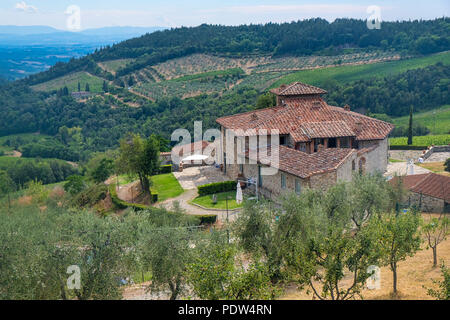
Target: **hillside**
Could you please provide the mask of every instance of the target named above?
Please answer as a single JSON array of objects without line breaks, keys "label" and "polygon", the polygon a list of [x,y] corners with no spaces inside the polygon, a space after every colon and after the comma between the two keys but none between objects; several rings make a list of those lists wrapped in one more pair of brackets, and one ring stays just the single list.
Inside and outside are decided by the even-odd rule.
[{"label": "hillside", "polygon": [[[167,139],[175,129],[184,128],[192,131],[193,121],[203,121],[204,128],[216,127],[215,119],[222,116],[270,106],[273,100],[264,95],[268,89],[280,84],[299,81],[321,86],[330,93],[324,97],[328,103],[340,106],[350,104],[354,110],[388,115],[392,117],[407,116],[411,103],[417,112],[424,112],[449,103],[448,84],[450,77],[448,31],[449,19],[422,21],[386,23],[382,30],[368,30],[363,20],[342,19],[329,23],[319,18],[292,23],[233,27],[203,25],[195,28],[180,28],[157,32],[107,47],[83,58],[57,64],[49,70],[20,81],[0,87],[0,136],[22,133],[39,133],[57,136],[63,127],[76,129],[79,134],[76,144],[69,143],[50,152],[42,148],[33,150],[33,154],[51,154],[67,148],[84,160],[94,151],[104,151],[117,146],[118,140],[128,132],[137,132],[147,136],[152,133],[160,134]],[[78,83],[82,92],[88,83],[92,95],[89,99],[75,100],[69,94],[78,90]],[[343,38],[337,35],[347,29],[347,36]],[[439,44],[432,45],[439,39]]]}]

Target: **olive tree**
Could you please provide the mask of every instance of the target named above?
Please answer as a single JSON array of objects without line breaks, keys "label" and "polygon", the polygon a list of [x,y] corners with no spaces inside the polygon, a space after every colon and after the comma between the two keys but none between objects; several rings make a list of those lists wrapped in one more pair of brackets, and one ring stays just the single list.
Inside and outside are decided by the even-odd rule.
[{"label": "olive tree", "polygon": [[398,263],[415,254],[420,249],[421,239],[419,228],[421,218],[419,214],[413,210],[409,210],[407,213],[397,214],[388,213],[384,214],[380,217],[376,217],[372,222],[377,233],[378,246],[380,251],[381,260],[381,264],[389,266],[393,274],[393,292],[395,296],[398,292],[397,284],[398,278]]},{"label": "olive tree", "polygon": [[266,264],[260,261],[249,261],[243,262],[238,247],[234,244],[228,243],[226,234],[216,232],[211,235],[206,236],[200,241],[195,249],[192,261],[188,266],[187,276],[188,282],[196,296],[202,299],[215,300],[223,299],[232,300],[272,299],[279,294],[279,290],[272,284],[268,267]]},{"label": "olive tree", "polygon": [[450,232],[450,222],[449,218],[445,216],[442,212],[438,217],[433,217],[430,213],[428,221],[425,222],[422,227],[422,230],[427,243],[428,247],[432,249],[433,255],[433,267],[437,267],[438,258],[437,255],[437,246],[441,243],[446,239]]}]

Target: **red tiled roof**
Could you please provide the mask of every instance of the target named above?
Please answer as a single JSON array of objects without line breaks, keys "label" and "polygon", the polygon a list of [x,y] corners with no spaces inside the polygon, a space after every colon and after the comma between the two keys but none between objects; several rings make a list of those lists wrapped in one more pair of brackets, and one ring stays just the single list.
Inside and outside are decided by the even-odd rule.
[{"label": "red tiled roof", "polygon": [[[228,129],[241,129],[245,130],[254,129],[278,129],[281,134],[291,134],[295,142],[310,141],[312,137],[306,131],[302,129],[302,125],[313,129],[313,136],[317,136],[324,135],[324,137],[340,134],[344,136],[355,135],[357,140],[381,140],[386,138],[394,128],[392,124],[368,117],[351,111],[347,111],[342,108],[330,106],[322,99],[318,96],[303,96],[295,99],[291,99],[287,101],[285,106],[279,106],[223,117],[215,120],[221,125]],[[317,125],[317,123],[326,123],[324,126]],[[340,128],[344,122],[346,127]]]},{"label": "red tiled roof", "polygon": [[320,138],[343,137],[347,137],[356,136],[355,132],[347,125],[345,121],[325,121],[321,122],[310,122],[302,124],[301,127],[305,132],[307,137],[314,138]]},{"label": "red tiled roof", "polygon": [[310,85],[299,82],[295,82],[295,83],[288,85],[284,85],[278,88],[271,90],[271,92],[279,96],[287,96],[308,95],[316,95],[328,93],[326,91],[320,88]]},{"label": "red tiled roof", "polygon": [[[316,153],[310,154],[283,146],[279,146],[279,170],[283,171],[302,178],[307,178],[314,175],[335,170],[356,150],[350,149],[325,149]],[[271,149],[269,146],[268,150],[264,149],[259,149],[258,156],[258,162],[261,163],[266,164],[270,161]],[[254,160],[251,153],[247,152],[246,157]]]},{"label": "red tiled roof", "polygon": [[445,176],[433,173],[428,173],[424,174],[412,175],[397,177],[391,180],[392,185],[399,178],[402,180],[403,186],[412,192],[427,195],[436,198],[443,199],[447,202],[450,202],[450,177]]}]

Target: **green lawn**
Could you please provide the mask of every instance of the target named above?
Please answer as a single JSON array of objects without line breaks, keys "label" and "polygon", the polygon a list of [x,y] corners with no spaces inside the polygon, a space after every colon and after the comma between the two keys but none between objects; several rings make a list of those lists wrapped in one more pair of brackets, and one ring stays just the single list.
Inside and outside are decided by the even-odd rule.
[{"label": "green lawn", "polygon": [[217,209],[226,209],[226,197],[229,197],[228,204],[228,209],[232,210],[233,209],[241,208],[244,205],[240,204],[236,204],[236,192],[234,191],[229,191],[231,192],[218,193],[217,196],[217,203],[215,204],[212,203],[212,195],[209,195],[198,197],[190,202],[196,204],[197,204],[206,208]]},{"label": "green lawn", "polygon": [[387,62],[383,62],[371,64],[346,66],[342,66],[318,69],[299,71],[288,75],[275,82],[271,87],[272,88],[278,87],[283,84],[287,84],[298,81],[314,85],[319,86],[325,81],[329,79],[333,79],[341,83],[376,77],[382,77],[395,74],[398,74],[409,70],[421,68],[441,62],[447,65],[450,64],[450,52],[445,52],[424,57]]},{"label": "green lawn", "polygon": [[[418,136],[414,136],[413,139],[413,146],[430,146],[434,144],[435,145],[446,145],[450,144],[450,134],[446,134],[448,135],[436,135]],[[407,137],[399,137],[397,138],[392,138],[390,139],[390,143],[393,147],[395,145],[406,146],[407,144]]]},{"label": "green lawn", "polygon": [[[446,134],[450,133],[450,105],[446,105],[439,108],[425,112],[413,114],[413,119],[414,123],[423,125],[429,129],[431,133],[437,135]],[[398,127],[398,126],[407,127],[409,126],[409,116],[410,115],[392,119],[394,124]]]},{"label": "green lawn", "polygon": [[167,174],[163,174],[154,176],[151,178],[152,184],[152,188],[158,192],[158,201],[161,202],[167,199],[174,198],[182,194],[184,190],[181,186],[178,181],[172,173]]}]

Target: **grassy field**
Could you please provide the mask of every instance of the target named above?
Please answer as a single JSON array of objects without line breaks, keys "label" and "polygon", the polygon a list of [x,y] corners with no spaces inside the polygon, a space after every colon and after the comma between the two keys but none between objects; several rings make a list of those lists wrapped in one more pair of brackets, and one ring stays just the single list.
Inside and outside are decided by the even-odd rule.
[{"label": "grassy field", "polygon": [[213,205],[212,199],[212,195],[209,195],[198,197],[190,202],[199,205],[206,208],[217,209],[226,209],[227,207],[226,200],[227,196],[229,198],[228,203],[228,209],[232,210],[233,209],[241,208],[244,205],[236,203],[236,192],[234,191],[227,192],[221,193],[216,194],[217,198],[217,203]]},{"label": "grassy field", "polygon": [[117,72],[120,68],[124,67],[129,63],[134,61],[134,59],[119,59],[117,60],[112,60],[99,63],[98,64],[101,68],[109,72],[113,73]]},{"label": "grassy field", "polygon": [[78,92],[78,81],[81,85],[81,90],[84,91],[87,83],[89,83],[90,91],[94,93],[99,93],[103,92],[103,79],[92,75],[86,72],[77,72],[61,77],[57,78],[47,82],[32,86],[33,89],[39,91],[49,91],[58,90],[63,87],[67,86],[70,92]]},{"label": "grassy field", "polygon": [[427,162],[422,164],[418,163],[417,165],[438,174],[445,175],[450,177],[450,172],[445,171],[444,162]]},{"label": "grassy field", "polygon": [[171,198],[174,198],[182,194],[184,190],[181,186],[178,181],[172,173],[167,174],[156,175],[151,178],[152,185],[152,189],[156,190],[158,193],[158,201],[161,202]]},{"label": "grassy field", "polygon": [[286,76],[275,82],[271,87],[277,87],[281,85],[299,81],[314,85],[319,85],[319,86],[327,80],[333,79],[339,82],[347,82],[374,77],[382,77],[390,75],[397,74],[413,69],[422,68],[436,63],[441,62],[447,65],[450,64],[450,52],[446,52],[424,57],[395,61],[361,65],[349,66],[343,66],[310,70],[299,71]]},{"label": "grassy field", "polygon": [[[450,134],[445,134],[447,135],[436,135],[418,136],[414,136],[413,139],[413,146],[430,146],[434,144],[435,145],[446,145],[450,144]],[[406,137],[398,137],[396,138],[390,138],[390,144],[393,146],[404,146],[408,145],[407,142],[408,138]]]},{"label": "grassy field", "polygon": [[51,142],[54,142],[55,138],[49,135],[44,134],[24,133],[23,134],[19,134],[4,136],[0,137],[0,147],[2,146],[6,149],[12,149],[12,145],[11,147],[5,145],[8,140],[10,140],[10,143],[14,144],[18,144],[19,147],[26,144],[33,143],[42,143],[44,144],[52,140]]},{"label": "grassy field", "polygon": [[[413,120],[415,124],[420,124],[426,127],[430,130],[432,134],[438,135],[450,133],[450,105],[446,105],[439,108],[430,111],[414,114]],[[409,123],[409,116],[405,116],[398,118],[393,118],[393,123],[398,126],[408,127]]]}]

